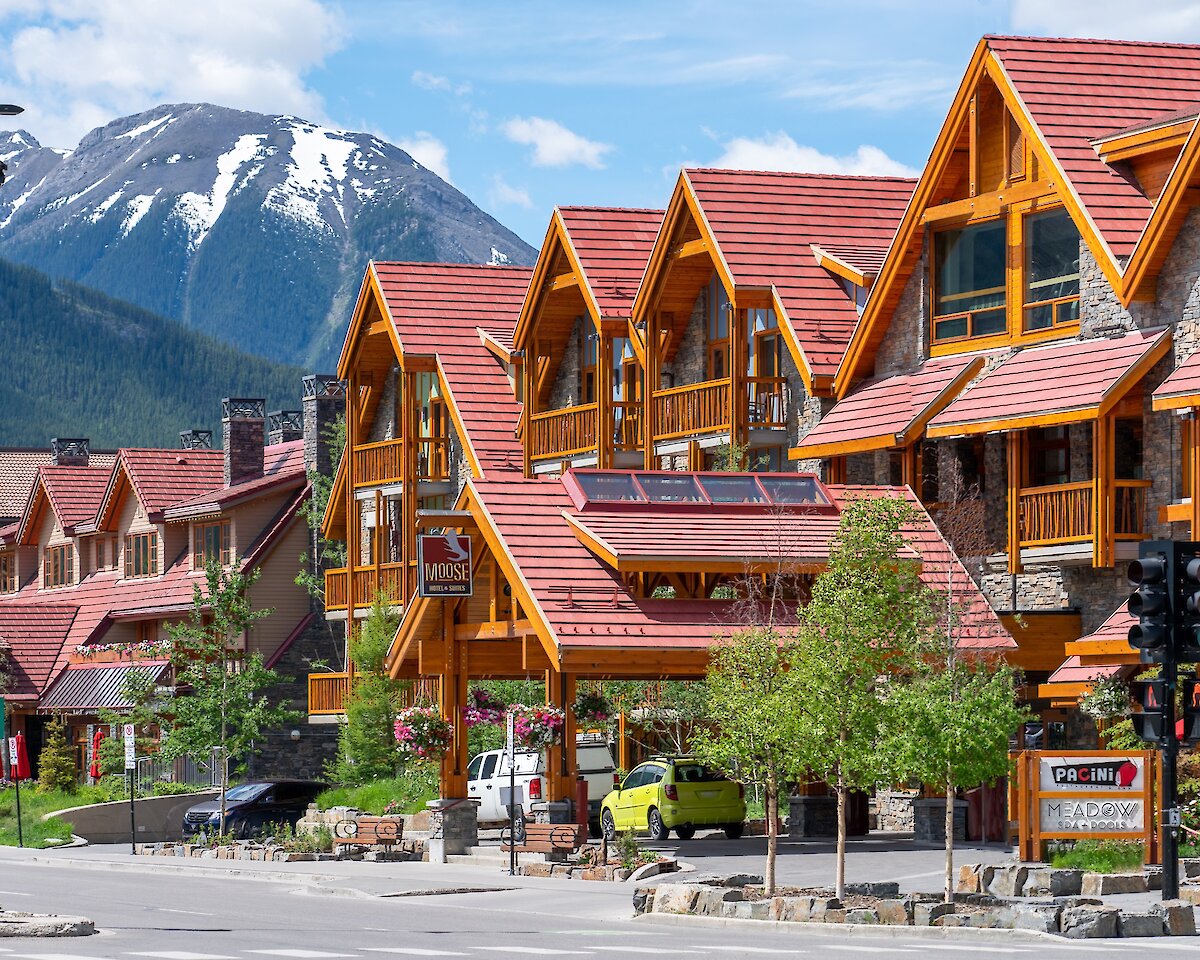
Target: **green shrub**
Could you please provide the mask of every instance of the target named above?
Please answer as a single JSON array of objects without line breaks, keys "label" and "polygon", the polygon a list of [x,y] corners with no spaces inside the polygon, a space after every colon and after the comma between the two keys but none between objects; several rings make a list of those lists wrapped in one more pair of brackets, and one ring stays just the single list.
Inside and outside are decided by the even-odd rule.
[{"label": "green shrub", "polygon": [[316,799],[317,806],[323,810],[338,806],[352,807],[373,815],[381,815],[385,812],[415,813],[424,809],[427,802],[437,798],[439,794],[438,769],[433,763],[409,766],[398,777],[376,781],[358,786],[335,787],[320,794]]},{"label": "green shrub", "polygon": [[1096,873],[1128,873],[1141,869],[1144,861],[1144,849],[1142,844],[1134,841],[1113,841],[1079,840],[1069,849],[1062,849],[1052,852],[1050,862],[1054,868],[1080,869]]},{"label": "green shrub", "polygon": [[638,844],[636,836],[632,831],[626,831],[618,834],[615,844],[615,853],[623,868],[627,870],[634,870],[638,865],[643,854]]},{"label": "green shrub", "polygon": [[74,753],[67,741],[65,719],[59,715],[46,727],[46,741],[40,756],[38,790],[44,793],[62,792],[69,793],[74,792],[77,785],[77,774]]}]

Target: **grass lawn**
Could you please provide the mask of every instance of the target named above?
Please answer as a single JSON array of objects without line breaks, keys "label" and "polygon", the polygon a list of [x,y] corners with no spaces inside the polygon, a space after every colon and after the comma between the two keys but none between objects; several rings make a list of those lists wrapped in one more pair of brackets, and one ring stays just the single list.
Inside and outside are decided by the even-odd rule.
[{"label": "grass lawn", "polygon": [[[43,814],[96,801],[87,797],[83,791],[75,794],[39,791],[33,782],[21,786],[21,814],[25,847],[49,847],[71,842],[71,826],[55,817],[43,822]],[[14,787],[0,791],[0,845],[15,846],[19,843],[16,813],[16,791]]]},{"label": "grass lawn", "polygon": [[408,773],[398,778],[376,781],[357,787],[335,787],[320,794],[316,801],[321,810],[336,806],[350,806],[374,815],[382,815],[390,803],[394,806],[387,812],[400,813],[415,813],[424,809],[427,802],[438,797],[438,781],[435,769],[429,772],[421,771]]}]

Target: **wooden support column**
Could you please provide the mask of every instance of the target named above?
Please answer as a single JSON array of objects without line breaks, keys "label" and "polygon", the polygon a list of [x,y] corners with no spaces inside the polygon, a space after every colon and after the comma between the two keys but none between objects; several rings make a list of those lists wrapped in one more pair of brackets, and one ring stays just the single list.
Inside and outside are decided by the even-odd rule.
[{"label": "wooden support column", "polygon": [[1024,480],[1024,467],[1025,435],[1024,431],[1011,431],[1006,434],[1007,460],[1008,516],[1007,520],[1008,542],[1008,569],[1011,574],[1019,574],[1022,570],[1020,546],[1020,490]]},{"label": "wooden support column", "polygon": [[[372,561],[375,568],[374,573],[374,586],[375,596],[378,596],[382,589],[383,542],[383,506],[384,500],[381,489],[377,488],[375,492],[374,504],[375,514],[374,532],[372,546]],[[370,600],[374,601],[374,595]]]},{"label": "wooden support column", "polygon": [[617,767],[626,773],[630,770],[630,761],[628,745],[628,737],[626,713],[623,709],[618,715],[617,738]]},{"label": "wooden support column", "polygon": [[734,309],[731,302],[729,321],[729,336],[730,358],[729,364],[730,386],[730,444],[733,449],[748,441],[748,409],[746,391],[746,373],[748,365],[748,355],[746,349],[748,314],[747,309]]},{"label": "wooden support column", "polygon": [[448,799],[467,797],[466,769],[468,761],[468,733],[463,716],[463,707],[466,703],[468,675],[468,666],[466,660],[466,644],[455,636],[453,602],[442,599],[442,641],[445,651],[445,663],[440,685],[442,717],[453,726],[454,734],[451,748],[442,760],[440,778],[441,797]]},{"label": "wooden support column", "polygon": [[529,477],[533,476],[531,455],[532,433],[532,417],[537,411],[537,371],[539,359],[537,353],[537,341],[535,337],[531,337],[527,344],[521,371],[522,383],[522,439],[524,467],[524,476]]},{"label": "wooden support column", "polygon": [[1115,557],[1115,419],[1111,416],[1104,416],[1093,422],[1093,567],[1113,567]]},{"label": "wooden support column", "polygon": [[346,590],[347,612],[344,658],[348,677],[352,682],[354,675],[354,666],[350,654],[351,633],[354,627],[356,602],[354,570],[359,561],[361,528],[360,507],[355,495],[355,485],[357,481],[354,452],[358,443],[360,394],[357,376],[352,373],[348,379],[346,395],[346,439],[343,455],[346,465],[345,503],[346,533]]},{"label": "wooden support column", "polygon": [[645,361],[643,400],[643,418],[644,468],[649,470],[656,468],[654,452],[655,448],[655,433],[657,425],[654,421],[654,395],[660,384],[661,352],[658,311],[650,311],[647,321],[645,348]]},{"label": "wooden support column", "polygon": [[416,587],[412,566],[416,559],[416,554],[417,468],[419,453],[419,399],[416,395],[417,374],[405,371],[401,377],[403,396],[401,467],[402,471],[401,518],[401,537],[403,573],[403,602],[407,603]]},{"label": "wooden support column", "polygon": [[912,444],[900,450],[901,460],[901,482],[910,488],[919,497],[920,493],[919,470],[919,449],[917,444]]},{"label": "wooden support column", "polygon": [[1191,419],[1184,421],[1186,436],[1186,451],[1189,458],[1190,476],[1189,490],[1185,491],[1191,500],[1191,536],[1193,540],[1200,539],[1200,420],[1196,420],[1196,411],[1192,410]]},{"label": "wooden support column", "polygon": [[613,389],[613,339],[610,335],[600,332],[597,351],[596,385],[597,395],[597,466],[601,469],[611,468],[614,442]]},{"label": "wooden support column", "polygon": [[[573,766],[568,768],[568,758],[573,759],[574,751],[574,723],[569,710],[573,701],[574,677],[549,668],[544,674],[546,693],[546,704],[564,710],[568,717],[564,730],[562,742],[558,745],[548,748],[546,762],[547,785],[546,800],[559,801],[569,799],[573,788],[568,782],[569,775],[573,779]],[[568,686],[572,692],[568,701]]]}]

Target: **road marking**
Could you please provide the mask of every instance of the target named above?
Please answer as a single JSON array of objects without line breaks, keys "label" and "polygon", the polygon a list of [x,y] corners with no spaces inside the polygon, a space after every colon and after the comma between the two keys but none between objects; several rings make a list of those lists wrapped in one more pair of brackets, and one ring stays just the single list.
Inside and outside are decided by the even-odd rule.
[{"label": "road marking", "polygon": [[159,951],[157,952],[144,952],[132,953],[128,955],[154,958],[158,960],[236,960],[236,958],[225,955],[217,955],[183,951]]},{"label": "road marking", "polygon": [[197,916],[214,916],[210,913],[186,910],[160,907],[156,909],[160,912]]},{"label": "road marking", "polygon": [[[661,954],[665,951],[660,947],[645,947],[622,945],[589,945],[589,949],[593,950],[637,954]],[[668,951],[671,955],[684,954],[697,954],[704,952],[700,950],[693,950],[672,948]]]},{"label": "road marking", "polygon": [[[1033,952],[1033,948],[1005,947],[992,947],[971,945],[971,952],[976,953],[1021,954]],[[934,944],[922,943],[920,949],[927,950],[952,950],[961,952],[963,948],[961,943],[948,944],[944,943]]]},{"label": "road marking", "polygon": [[564,955],[587,955],[590,951],[554,949],[537,947],[515,946],[483,946],[476,949],[497,952],[555,956]]},{"label": "road marking", "polygon": [[92,956],[65,954],[39,954],[22,953],[18,954],[13,954],[14,958],[24,958],[24,960],[103,960],[103,958]]},{"label": "road marking", "polygon": [[364,947],[363,950],[377,952],[381,952],[424,957],[455,957],[468,956],[464,953],[431,949],[394,947]]},{"label": "road marking", "polygon": [[[824,944],[824,949],[837,950],[853,952],[863,952],[878,953],[880,949],[876,946]],[[914,949],[889,946],[887,952],[889,956],[893,954],[918,952]]]},{"label": "road marking", "polygon": [[[354,957],[354,954],[326,952],[303,949],[284,949],[270,949],[248,950],[247,953],[292,958],[299,960],[332,960],[332,958],[345,958]],[[191,958],[178,958],[178,960],[191,960]]]},{"label": "road marking", "polygon": [[[0,896],[9,896],[30,897],[34,895],[27,892],[23,892],[0,890]],[[10,950],[5,952],[11,952]]]},{"label": "road marking", "polygon": [[[711,950],[763,954],[784,954],[795,955],[797,951],[793,949],[776,949],[738,945],[718,945],[714,944],[700,945],[694,944],[690,947],[701,950]],[[871,948],[877,952],[877,948]]]}]

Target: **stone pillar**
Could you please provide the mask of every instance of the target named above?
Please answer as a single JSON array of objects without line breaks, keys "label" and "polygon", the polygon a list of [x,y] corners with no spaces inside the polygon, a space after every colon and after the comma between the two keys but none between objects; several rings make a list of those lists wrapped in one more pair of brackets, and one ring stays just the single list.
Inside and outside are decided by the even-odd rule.
[{"label": "stone pillar", "polygon": [[346,384],[333,375],[315,374],[303,377],[302,421],[306,470],[331,477],[337,464],[332,463],[330,433],[339,415],[344,414],[346,407]]},{"label": "stone pillar", "polygon": [[[919,843],[925,843],[943,846],[945,842],[945,824],[946,806],[944,797],[918,799],[913,803],[914,821],[914,840]],[[954,840],[966,840],[967,801],[955,800],[954,823]]]},{"label": "stone pillar", "polygon": [[790,796],[789,801],[788,836],[805,838],[822,837],[837,837],[837,797],[819,796]]},{"label": "stone pillar", "polygon": [[303,431],[302,412],[298,410],[279,410],[268,413],[267,445],[274,445],[303,439]]},{"label": "stone pillar", "polygon": [[427,842],[428,859],[430,863],[447,863],[447,856],[464,854],[478,843],[477,800],[469,798],[447,799],[428,801],[430,838]]},{"label": "stone pillar", "polygon": [[226,398],[222,400],[223,412],[224,484],[227,487],[262,476],[264,464],[265,420],[265,399]]}]

